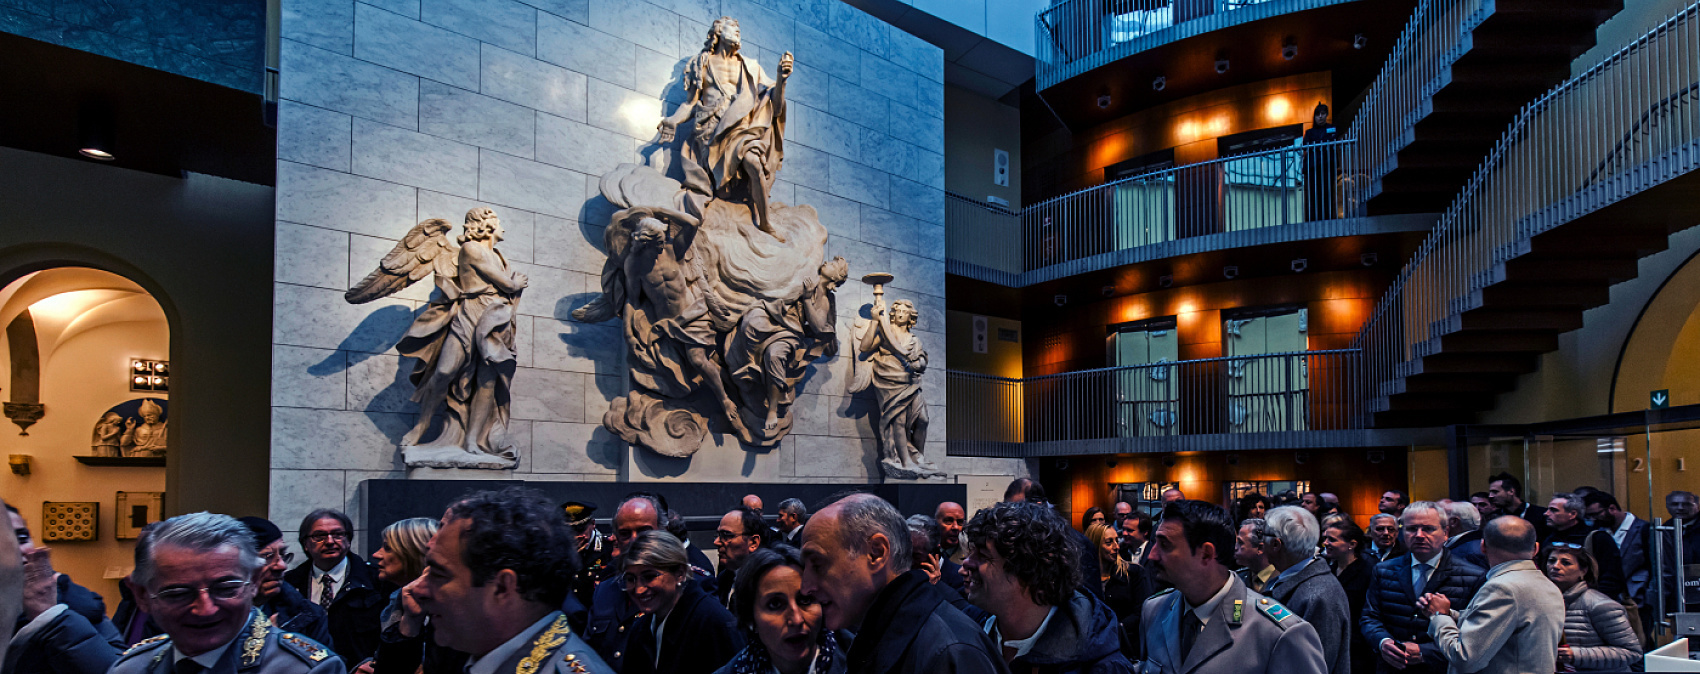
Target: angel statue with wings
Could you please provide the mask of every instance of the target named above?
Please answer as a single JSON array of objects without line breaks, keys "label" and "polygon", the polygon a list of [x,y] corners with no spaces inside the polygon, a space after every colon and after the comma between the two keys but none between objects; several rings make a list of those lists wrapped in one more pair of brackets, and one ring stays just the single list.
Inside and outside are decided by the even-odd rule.
[{"label": "angel statue with wings", "polygon": [[[517,365],[514,321],[517,303],[528,282],[526,275],[511,270],[505,257],[493,246],[504,238],[500,221],[492,209],[480,207],[466,213],[462,235],[451,241],[452,224],[443,219],[427,219],[408,232],[372,273],[348,290],[344,299],[356,305],[392,295],[433,273],[436,292],[396,347],[402,355],[418,359],[409,378],[416,388],[412,399],[419,404],[419,420],[400,441],[408,466],[506,468],[516,464],[515,451],[504,439],[509,414],[511,383]],[[444,417],[439,431],[429,442],[421,443],[440,412]]]}]

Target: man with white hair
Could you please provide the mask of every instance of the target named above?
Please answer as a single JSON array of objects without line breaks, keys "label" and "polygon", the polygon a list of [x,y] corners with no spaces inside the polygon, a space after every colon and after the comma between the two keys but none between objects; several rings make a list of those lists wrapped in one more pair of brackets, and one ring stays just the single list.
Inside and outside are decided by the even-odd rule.
[{"label": "man with white hair", "polygon": [[1316,517],[1303,507],[1283,506],[1267,511],[1261,533],[1265,555],[1278,574],[1265,587],[1264,594],[1282,603],[1314,627],[1320,639],[1325,663],[1330,674],[1343,674],[1350,671],[1351,632],[1354,620],[1346,592],[1327,563],[1314,557],[1320,535],[1320,525]]},{"label": "man with white hair", "polygon": [[1474,504],[1466,501],[1448,501],[1443,508],[1447,518],[1450,537],[1444,546],[1447,551],[1484,568],[1489,568],[1481,547],[1480,512]]},{"label": "man with white hair", "polygon": [[1376,564],[1361,618],[1361,633],[1381,657],[1376,670],[1383,674],[1400,671],[1410,674],[1440,674],[1447,671],[1446,657],[1436,646],[1428,628],[1428,621],[1418,613],[1418,599],[1430,594],[1445,594],[1454,604],[1467,605],[1482,583],[1487,569],[1446,552],[1443,545],[1447,538],[1447,521],[1434,502],[1420,501],[1408,505],[1400,517],[1403,539],[1409,552]]}]

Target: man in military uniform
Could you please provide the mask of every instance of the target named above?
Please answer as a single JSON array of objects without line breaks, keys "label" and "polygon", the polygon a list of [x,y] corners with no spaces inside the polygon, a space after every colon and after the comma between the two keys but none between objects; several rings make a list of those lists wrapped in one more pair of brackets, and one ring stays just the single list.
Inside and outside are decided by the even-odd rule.
[{"label": "man in military uniform", "polygon": [[252,535],[247,527],[231,517],[202,512],[172,518],[145,528],[135,546],[136,565],[129,582],[137,602],[166,633],[146,640],[124,652],[108,674],[347,674],[343,660],[322,645],[306,637],[276,627],[252,605],[257,590],[254,581],[264,564],[255,551]]},{"label": "man in military uniform", "polygon": [[1319,638],[1314,628],[1277,602],[1250,590],[1230,569],[1236,529],[1226,510],[1203,501],[1181,500],[1167,504],[1148,548],[1150,568],[1174,588],[1154,595],[1143,606],[1142,638],[1147,659],[1139,667],[1144,674],[1197,674],[1277,672],[1284,674],[1324,674],[1327,670]]},{"label": "man in military uniform", "polygon": [[613,670],[568,626],[568,618],[558,609],[569,594],[579,566],[576,540],[555,507],[534,489],[511,488],[496,492],[479,492],[450,505],[426,558],[426,573],[412,585],[414,597],[431,622],[438,645],[470,654],[465,671],[472,674],[613,674]]},{"label": "man in military uniform", "polygon": [[596,585],[615,574],[616,568],[613,562],[613,544],[596,526],[595,514],[598,505],[587,501],[570,501],[561,505],[565,518],[575,537],[581,566],[573,585],[573,594],[580,604],[587,609],[592,605]]}]

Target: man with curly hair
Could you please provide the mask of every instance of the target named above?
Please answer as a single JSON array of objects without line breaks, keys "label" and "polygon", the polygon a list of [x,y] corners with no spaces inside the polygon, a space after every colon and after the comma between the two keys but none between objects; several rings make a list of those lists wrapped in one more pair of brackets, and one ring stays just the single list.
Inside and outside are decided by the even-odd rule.
[{"label": "man with curly hair", "polygon": [[1121,651],[1121,634],[1116,615],[1106,605],[1079,591],[1081,551],[1067,522],[1049,508],[1035,503],[1006,502],[978,512],[965,528],[968,552],[962,567],[963,591],[969,601],[993,615],[983,622],[983,628],[1001,648],[1001,655],[1012,671],[1046,670],[1106,674],[1132,673],[1132,664]]},{"label": "man with curly hair", "polygon": [[408,589],[431,622],[437,644],[470,654],[466,667],[467,674],[510,674],[520,669],[541,674],[614,674],[594,650],[568,628],[567,617],[558,610],[569,593],[579,565],[575,538],[555,504],[533,489],[511,488],[500,491],[475,493],[451,505],[431,543],[424,576]]}]

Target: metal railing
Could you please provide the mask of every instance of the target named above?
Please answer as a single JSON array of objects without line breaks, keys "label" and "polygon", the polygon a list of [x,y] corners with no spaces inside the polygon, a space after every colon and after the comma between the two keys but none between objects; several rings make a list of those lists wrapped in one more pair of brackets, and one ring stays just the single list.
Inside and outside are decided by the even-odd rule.
[{"label": "metal railing", "polygon": [[1649,33],[1525,106],[1382,298],[1353,345],[1364,349],[1367,373],[1379,386],[1407,373],[1406,364],[1426,354],[1454,316],[1479,304],[1482,290],[1495,279],[1495,267],[1525,252],[1530,238],[1700,167],[1700,5],[1696,3],[1673,16]]},{"label": "metal railing", "polygon": [[1365,169],[1372,184],[1391,170],[1394,157],[1409,139],[1409,130],[1417,113],[1425,109],[1427,99],[1447,83],[1446,73],[1459,56],[1470,47],[1465,41],[1470,31],[1492,12],[1490,0],[1420,0],[1393,47],[1345,136],[1359,141],[1357,148],[1362,154],[1359,163]]},{"label": "metal railing", "polygon": [[1361,429],[1360,351],[1347,349],[1228,357],[1134,365],[1015,379],[955,371],[947,371],[947,395],[952,407],[947,419],[947,436],[952,454],[996,455],[998,447],[1036,443],[1214,434],[1241,434]]},{"label": "metal railing", "polygon": [[1037,87],[1042,90],[1069,78],[1136,53],[1186,37],[1265,18],[1356,0],[1064,0],[1039,13],[1036,19],[1036,49]]},{"label": "metal railing", "polygon": [[1021,270],[1019,213],[998,205],[974,200],[951,192],[946,192],[946,251],[948,260],[961,261],[1009,274],[1020,274]]},{"label": "metal railing", "polygon": [[1193,237],[1320,220],[1330,220],[1362,216],[1361,177],[1350,140],[1305,145],[1236,156],[1145,173],[1060,196],[1024,208],[1019,215],[1023,272],[1110,252]]}]

